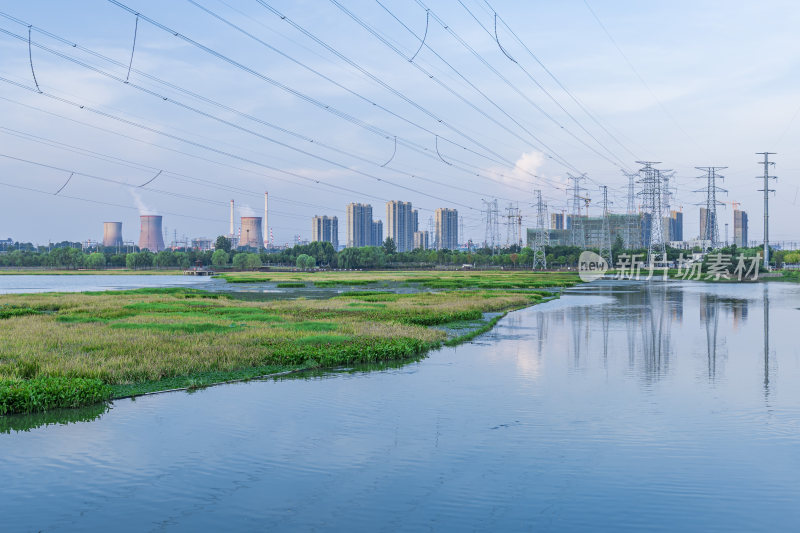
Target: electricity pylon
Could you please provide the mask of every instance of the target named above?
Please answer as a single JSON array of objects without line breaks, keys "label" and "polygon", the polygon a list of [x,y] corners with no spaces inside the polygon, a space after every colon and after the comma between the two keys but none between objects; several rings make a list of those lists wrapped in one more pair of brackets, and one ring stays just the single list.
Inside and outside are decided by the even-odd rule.
[{"label": "electricity pylon", "polygon": [[602,225],[600,238],[599,255],[605,259],[610,269],[613,264],[612,260],[613,260],[611,248],[610,235],[610,229],[608,205],[608,186],[601,186],[602,193],[603,197],[602,201],[603,215]]},{"label": "electricity pylon", "polygon": [[644,210],[649,219],[648,261],[651,265],[655,264],[656,260],[660,255],[661,261],[666,261],[666,249],[663,230],[664,200],[662,186],[664,181],[660,171],[652,166],[660,162],[636,161],[644,166],[639,172],[640,177],[639,182],[643,188],[639,195],[643,198]]},{"label": "electricity pylon", "polygon": [[765,159],[761,163],[764,167],[764,173],[763,178],[764,182],[763,189],[758,190],[764,192],[764,236],[763,240],[764,252],[764,267],[769,268],[769,212],[769,206],[768,197],[769,192],[776,192],[773,190],[769,189],[769,179],[777,180],[777,176],[769,176],[769,165],[775,165],[775,163],[768,160],[768,155],[775,155],[775,153],[765,152],[757,153],[757,155],[763,155]]},{"label": "electricity pylon", "polygon": [[586,179],[585,175],[575,176],[568,174],[568,179],[573,182],[572,191],[572,209],[570,229],[571,229],[571,246],[585,247],[585,229],[581,217],[581,203],[585,197],[580,193],[586,190],[580,186],[581,181]]},{"label": "electricity pylon", "polygon": [[722,205],[722,203],[716,199],[717,192],[728,192],[726,190],[719,187],[715,184],[717,179],[724,179],[724,177],[717,172],[726,168],[728,167],[695,167],[696,169],[705,171],[707,176],[699,176],[700,179],[705,178],[707,182],[706,188],[697,190],[694,192],[705,192],[706,196],[705,203],[699,205],[705,205],[706,216],[702,230],[701,240],[705,240],[710,241],[710,249],[715,249],[719,247],[720,242],[719,227],[717,213],[717,205]]},{"label": "electricity pylon", "polygon": [[542,200],[541,190],[535,190],[537,215],[536,218],[536,227],[533,242],[533,269],[536,270],[538,266],[542,269],[547,269],[546,258],[546,247],[549,243],[549,232],[547,220],[546,204]]},{"label": "electricity pylon", "polygon": [[638,175],[637,173],[624,173],[628,179],[627,203],[624,238],[624,245],[627,250],[635,248],[639,239],[636,238],[637,233],[642,231],[636,221],[635,185],[635,180]]}]

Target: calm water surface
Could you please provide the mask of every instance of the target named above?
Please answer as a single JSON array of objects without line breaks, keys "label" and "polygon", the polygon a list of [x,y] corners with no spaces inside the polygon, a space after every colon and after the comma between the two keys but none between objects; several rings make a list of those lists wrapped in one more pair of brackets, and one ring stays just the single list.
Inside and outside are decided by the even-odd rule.
[{"label": "calm water surface", "polygon": [[797,330],[800,324],[800,286],[792,284],[619,284],[598,282],[570,292],[558,300],[507,315],[494,330],[469,344],[437,351],[421,362],[383,371],[345,371],[298,378],[220,386],[192,393],[173,393],[117,402],[93,421],[0,434],[2,530],[288,530],[349,530],[724,531],[797,531],[800,527],[800,369]]},{"label": "calm water surface", "polygon": [[141,288],[190,286],[204,289],[208,286],[225,282],[207,277],[201,277],[178,275],[85,275],[81,274],[71,275],[58,275],[39,274],[35,275],[0,275],[0,294],[51,292],[71,292],[117,290]]}]

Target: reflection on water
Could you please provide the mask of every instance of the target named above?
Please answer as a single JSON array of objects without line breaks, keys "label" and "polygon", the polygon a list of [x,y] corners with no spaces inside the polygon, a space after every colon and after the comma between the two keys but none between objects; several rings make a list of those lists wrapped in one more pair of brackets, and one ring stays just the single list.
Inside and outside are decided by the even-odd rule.
[{"label": "reflection on water", "polygon": [[798,473],[800,469],[800,355],[795,347],[800,286],[792,284],[738,284],[599,282],[567,291],[562,298],[508,315],[494,330],[466,345],[439,350],[427,358],[400,366],[384,365],[305,374],[113,403],[111,411],[88,414],[83,422],[35,427],[40,421],[26,419],[0,433],[0,462],[5,481],[3,529],[16,530],[172,529],[189,530],[491,530],[666,531],[795,530],[800,520]]},{"label": "reflection on water", "polygon": [[6,416],[0,416],[0,433],[8,433],[29,431],[40,427],[54,425],[65,425],[82,422],[90,422],[98,419],[109,410],[109,406],[105,403],[102,403],[82,408],[72,409],[59,409],[46,412],[22,415]]}]

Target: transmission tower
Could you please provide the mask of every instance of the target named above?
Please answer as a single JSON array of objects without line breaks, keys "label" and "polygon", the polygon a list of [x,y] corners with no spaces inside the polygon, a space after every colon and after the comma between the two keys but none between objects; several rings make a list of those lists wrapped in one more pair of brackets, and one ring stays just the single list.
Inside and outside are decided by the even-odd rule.
[{"label": "transmission tower", "polygon": [[722,205],[722,203],[716,199],[717,192],[727,192],[726,190],[719,187],[715,184],[717,179],[724,179],[724,177],[717,172],[726,168],[728,167],[695,167],[696,169],[705,171],[707,176],[700,176],[700,179],[706,178],[707,182],[706,188],[697,190],[694,192],[705,192],[706,196],[705,203],[699,205],[705,205],[705,219],[702,228],[703,234],[700,236],[702,240],[710,241],[710,249],[715,249],[719,247],[720,242],[719,227],[717,213],[717,205]]},{"label": "transmission tower", "polygon": [[521,233],[521,213],[519,207],[515,207],[511,203],[506,209],[506,227],[507,231],[506,240],[506,245],[509,247],[513,245],[517,245],[521,246],[522,242]]},{"label": "transmission tower", "polygon": [[483,200],[485,211],[485,220],[486,224],[485,229],[485,245],[494,252],[499,245],[500,241],[499,214],[498,201],[495,199],[491,201]]},{"label": "transmission tower", "polygon": [[663,183],[663,178],[660,171],[652,166],[660,162],[636,161],[644,166],[639,172],[640,177],[638,181],[642,186],[642,190],[638,195],[642,197],[645,215],[649,218],[648,261],[653,266],[660,255],[661,261],[666,261],[666,250],[663,227],[664,210]]},{"label": "transmission tower", "polygon": [[758,190],[764,192],[764,237],[763,241],[764,251],[764,266],[769,269],[769,259],[770,255],[769,248],[769,221],[768,196],[769,192],[776,192],[773,190],[769,189],[769,179],[777,180],[777,176],[769,176],[769,165],[775,165],[775,163],[768,160],[768,155],[775,155],[775,153],[765,152],[757,153],[757,155],[763,155],[765,159],[761,163],[764,167],[764,173],[763,178],[764,182],[763,189]]},{"label": "transmission tower", "polygon": [[539,267],[544,270],[547,266],[546,261],[546,251],[545,247],[549,244],[549,231],[547,221],[547,208],[542,199],[541,190],[535,190],[536,200],[536,208],[537,212],[536,221],[536,227],[533,242],[533,269],[535,270]]},{"label": "transmission tower", "polygon": [[641,230],[636,219],[635,182],[638,173],[624,173],[628,179],[627,203],[624,238],[624,247],[629,250],[635,248],[636,244],[639,240],[635,237]]},{"label": "transmission tower", "polygon": [[610,229],[608,205],[608,186],[601,186],[603,198],[602,200],[603,214],[601,233],[599,241],[599,255],[604,258],[609,266],[613,265],[610,237]]},{"label": "transmission tower", "polygon": [[571,208],[571,246],[585,247],[585,229],[581,217],[581,202],[586,199],[581,193],[587,189],[580,186],[581,182],[586,179],[585,175],[575,176],[568,174],[568,178],[573,184],[570,190],[572,191]]}]

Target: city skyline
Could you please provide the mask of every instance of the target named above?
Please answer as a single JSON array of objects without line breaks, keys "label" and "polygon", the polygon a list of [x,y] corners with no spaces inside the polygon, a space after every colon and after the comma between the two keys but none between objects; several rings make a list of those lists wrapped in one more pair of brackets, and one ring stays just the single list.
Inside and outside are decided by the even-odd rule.
[{"label": "city skyline", "polygon": [[[484,32],[493,17],[469,3],[466,7],[435,4],[428,6],[456,35],[434,21],[424,47],[381,7],[357,1],[347,9],[401,43],[408,57],[403,60],[334,5],[319,6],[323,17],[310,17],[297,5],[276,6],[286,19],[256,6],[238,12],[227,7],[179,5],[165,11],[158,3],[142,0],[128,6],[142,15],[132,52],[134,14],[111,4],[86,2],[71,10],[52,0],[15,6],[1,22],[0,48],[5,56],[0,95],[4,111],[0,235],[37,243],[102,239],[100,221],[115,220],[135,228],[140,214],[162,214],[167,232],[191,238],[227,234],[223,197],[235,196],[239,217],[256,215],[265,189],[271,192],[270,230],[276,243],[292,243],[295,235],[311,238],[306,220],[330,204],[329,215],[344,218],[346,201],[380,204],[397,197],[412,202],[420,220],[428,220],[447,198],[464,219],[464,240],[482,241],[481,197],[519,201],[525,227],[533,227],[532,188],[541,187],[552,213],[567,206],[566,172],[587,172],[591,214],[600,214],[598,183],[610,185],[611,212],[624,212],[624,168],[637,170],[634,154],[651,156],[676,172],[671,207],[696,220],[695,164],[727,163],[726,200],[738,202],[750,217],[750,240],[760,238],[762,216],[756,150],[773,149],[778,194],[771,198],[772,241],[799,240],[790,218],[796,208],[798,156],[788,150],[800,137],[796,116],[794,57],[768,54],[790,40],[798,15],[786,1],[716,12],[711,4],[685,2],[670,7],[624,2],[610,6],[593,6],[594,14],[581,3],[540,6],[498,3],[499,43]],[[258,73],[275,72],[275,80],[356,119],[350,122],[152,25],[154,20]],[[681,38],[712,11],[721,26],[702,36],[702,48]],[[398,19],[418,27],[426,12],[413,4],[391,7]],[[663,25],[659,37],[642,44],[631,29],[655,19]],[[735,32],[750,33],[769,16],[771,34],[757,43],[736,41]],[[318,37],[386,86],[314,43],[308,34]],[[425,68],[467,100],[460,100],[417,70]],[[717,214],[721,225],[733,223],[733,209],[723,205]],[[462,37],[502,78],[484,66],[454,35]],[[743,61],[731,62],[714,52],[725,46]],[[39,227],[29,221],[45,216],[61,222]],[[735,134],[723,125],[732,116],[743,126]],[[81,24],[81,13],[91,9],[96,26]],[[558,20],[577,40],[551,29]],[[537,22],[535,29],[513,23],[526,18]],[[361,123],[392,135],[375,136]],[[442,117],[442,124],[426,115],[420,108]],[[31,50],[28,54],[27,23],[31,26]],[[525,46],[549,69],[542,70]],[[763,75],[749,76],[756,63]],[[521,64],[522,70],[503,54],[503,50]],[[550,93],[541,92],[526,72]],[[292,20],[309,34],[287,25]],[[406,60],[420,47],[412,65]],[[78,46],[57,41],[48,32]]]}]

